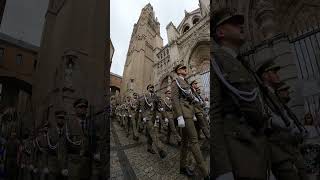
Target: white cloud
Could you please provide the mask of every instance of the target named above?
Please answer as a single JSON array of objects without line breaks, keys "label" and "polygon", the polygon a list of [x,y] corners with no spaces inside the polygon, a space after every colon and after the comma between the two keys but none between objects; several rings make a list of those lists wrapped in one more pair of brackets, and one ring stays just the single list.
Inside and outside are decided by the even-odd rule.
[{"label": "white cloud", "polygon": [[126,56],[133,28],[134,23],[136,23],[140,15],[142,8],[149,3],[152,5],[155,12],[155,15],[160,23],[160,33],[165,45],[167,42],[166,26],[171,20],[175,26],[178,26],[180,22],[184,16],[184,10],[187,10],[189,12],[194,10],[198,8],[199,0],[111,0],[110,23],[110,31],[111,39],[115,48],[115,51],[112,62],[111,71],[116,74],[121,75],[123,74],[123,70],[126,59]]}]

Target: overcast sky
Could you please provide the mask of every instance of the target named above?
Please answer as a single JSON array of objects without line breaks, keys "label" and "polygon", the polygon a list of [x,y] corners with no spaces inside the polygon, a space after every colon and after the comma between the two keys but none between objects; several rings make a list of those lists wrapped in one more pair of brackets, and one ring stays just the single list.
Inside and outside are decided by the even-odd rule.
[{"label": "overcast sky", "polygon": [[126,60],[126,56],[133,27],[134,23],[136,23],[140,15],[142,8],[149,3],[153,6],[153,10],[155,11],[155,15],[160,23],[160,32],[163,39],[164,45],[167,44],[166,26],[172,21],[175,26],[177,27],[185,15],[184,10],[186,10],[189,12],[194,10],[198,8],[199,0],[111,0],[110,34],[115,50],[115,52],[112,61],[111,72],[122,76],[123,72],[124,65]]},{"label": "overcast sky", "polygon": [[27,42],[37,46],[40,46],[41,35],[45,18],[45,14],[47,9],[49,0],[7,0],[5,9],[1,25],[0,32],[7,34],[13,37]]}]

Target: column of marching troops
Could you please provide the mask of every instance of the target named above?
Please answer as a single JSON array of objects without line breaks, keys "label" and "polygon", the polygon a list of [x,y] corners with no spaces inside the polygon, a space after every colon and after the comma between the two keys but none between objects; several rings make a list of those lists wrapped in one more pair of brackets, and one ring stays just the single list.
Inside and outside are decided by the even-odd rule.
[{"label": "column of marching troops", "polygon": [[299,148],[306,138],[310,138],[310,134],[302,124],[288,105],[290,101],[290,87],[280,80],[279,70],[282,68],[275,64],[275,58],[270,59],[260,64],[253,62],[258,66],[255,70],[249,62],[244,59],[239,55],[240,49],[246,42],[245,25],[245,19],[243,15],[239,14],[233,9],[221,8],[211,14],[210,30],[213,44],[211,50],[211,56],[210,85],[211,89],[210,108],[210,117],[212,125],[211,132],[211,157],[210,157],[213,179],[222,180],[264,180],[269,179],[271,172],[277,180],[307,180],[309,179],[303,159]]},{"label": "column of marching troops", "polygon": [[[184,79],[187,75],[186,66],[179,64],[174,70],[176,73],[178,78],[172,83],[171,88],[165,92],[165,96],[163,99],[154,92],[154,86],[150,84],[146,87],[147,93],[140,96],[136,93],[133,93],[133,97],[129,96],[126,96],[123,102],[119,103],[113,97],[111,100],[111,105],[113,108],[114,117],[125,130],[128,138],[132,133],[132,139],[138,141],[139,139],[139,133],[143,133],[144,131],[147,138],[147,152],[154,154],[159,153],[160,158],[165,158],[167,154],[163,147],[159,137],[161,130],[165,126],[167,126],[166,142],[170,144],[170,140],[174,138],[177,143],[181,146],[180,173],[189,176],[194,176],[195,174],[191,167],[190,160],[191,152],[205,178],[209,178],[208,169],[208,164],[206,164],[201,152],[200,149],[199,139],[203,139],[201,135],[204,134],[206,140],[209,140],[210,134],[209,130],[208,105],[204,99],[200,96],[200,89],[196,80],[192,80],[188,82]],[[203,141],[203,148],[209,145],[209,141]],[[174,120],[178,118],[178,121]]]},{"label": "column of marching troops", "polygon": [[98,180],[106,179],[106,168],[110,168],[106,164],[106,151],[107,144],[101,128],[96,128],[93,121],[87,116],[88,100],[81,98],[74,101],[75,117],[68,119],[67,112],[61,107],[56,107],[55,114],[55,118],[53,122],[48,122],[43,125],[32,135],[25,131],[21,131],[20,122],[18,121],[13,109],[9,109],[1,119],[1,139],[5,148],[2,177],[0,179],[13,180],[62,180],[66,179],[73,180]]}]

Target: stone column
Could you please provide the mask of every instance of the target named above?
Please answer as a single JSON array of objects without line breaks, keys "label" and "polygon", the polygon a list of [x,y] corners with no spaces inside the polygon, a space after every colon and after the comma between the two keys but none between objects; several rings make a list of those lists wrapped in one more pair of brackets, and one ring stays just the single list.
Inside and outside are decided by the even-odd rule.
[{"label": "stone column", "polygon": [[268,39],[274,36],[276,31],[274,17],[275,11],[272,0],[259,0],[259,3],[258,1],[256,11],[255,18],[256,22],[260,31],[261,31],[263,38],[264,39]]}]

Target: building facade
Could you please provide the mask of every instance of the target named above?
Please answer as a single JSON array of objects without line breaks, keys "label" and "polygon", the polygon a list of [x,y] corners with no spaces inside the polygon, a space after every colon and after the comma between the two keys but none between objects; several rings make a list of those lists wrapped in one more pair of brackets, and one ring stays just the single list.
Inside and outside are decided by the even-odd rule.
[{"label": "building facade", "polygon": [[31,108],[31,99],[33,79],[33,74],[37,64],[38,47],[25,42],[14,38],[0,32],[0,103],[2,108],[9,107],[13,107],[17,109],[19,113],[30,112]]},{"label": "building facade", "polygon": [[169,88],[173,78],[175,78],[175,74],[173,71],[174,67],[180,63],[186,65],[189,73],[190,74],[188,78],[193,78],[198,80],[203,96],[209,98],[210,88],[209,90],[210,79],[209,81],[210,74],[209,70],[210,66],[210,29],[209,24],[210,18],[209,14],[210,4],[209,0],[201,0],[199,3],[200,7],[190,12],[185,11],[185,15],[183,19],[177,27],[171,22],[166,27],[167,30],[168,44],[156,54],[157,59],[153,67],[154,71],[154,83],[157,91],[164,93],[165,90]]},{"label": "building facade", "polygon": [[39,59],[34,78],[34,84],[32,100],[34,107],[37,126],[42,124],[42,122],[53,120],[55,109],[60,106],[64,107],[69,115],[74,115],[73,104],[74,100],[78,98],[85,98],[89,101],[89,105],[94,107],[96,111],[100,111],[101,109],[105,108],[106,100],[103,96],[108,96],[109,92],[106,83],[108,84],[110,64],[110,40],[107,36],[108,23],[107,18],[107,12],[108,10],[107,1],[82,1],[72,0],[68,1],[62,0],[50,0],[46,15],[45,25],[43,29],[42,38],[39,54]]},{"label": "building facade", "polygon": [[163,46],[163,41],[160,35],[160,24],[155,16],[153,8],[149,2],[142,10],[138,22],[134,25],[128,50],[124,69],[123,74],[123,79],[121,89],[121,94],[131,93],[134,91],[140,94],[145,92],[147,85],[154,82],[153,66],[156,61],[156,55],[160,50]]},{"label": "building facade", "polygon": [[182,21],[176,26],[171,22],[166,27],[167,31],[168,43],[164,47],[160,33],[160,24],[155,17],[151,4],[148,4],[142,9],[140,17],[137,23],[134,27],[129,47],[126,63],[124,69],[122,86],[121,87],[121,94],[124,95],[129,92],[129,94],[134,91],[140,94],[146,92],[146,86],[150,83],[155,84],[155,90],[161,94],[168,88],[175,77],[173,70],[175,66],[181,63],[187,66],[190,76],[188,77],[196,78],[201,86],[202,92],[205,97],[209,98],[209,75],[210,53],[210,35],[209,20],[210,0],[199,0],[200,7],[190,12],[186,12]]}]

